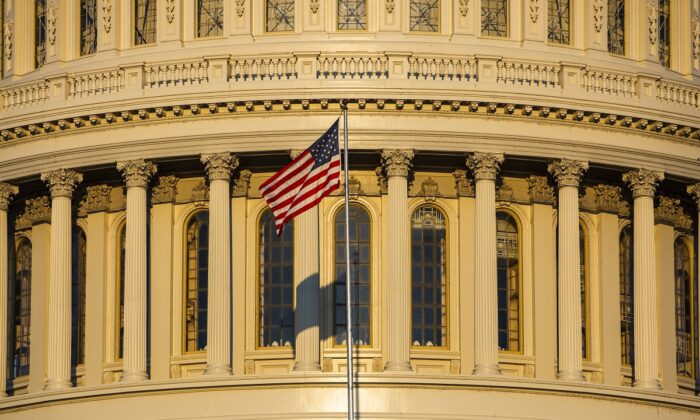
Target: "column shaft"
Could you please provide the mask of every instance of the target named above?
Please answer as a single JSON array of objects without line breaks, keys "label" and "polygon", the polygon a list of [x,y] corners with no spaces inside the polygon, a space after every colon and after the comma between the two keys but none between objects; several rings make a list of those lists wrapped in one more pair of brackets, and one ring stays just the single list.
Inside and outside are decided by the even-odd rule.
[{"label": "column shaft", "polygon": [[300,246],[296,248],[295,257],[295,285],[296,293],[295,316],[295,371],[320,371],[320,351],[319,332],[320,328],[319,309],[319,236],[318,224],[319,220],[318,205],[296,217],[294,225],[295,232],[295,244]]}]

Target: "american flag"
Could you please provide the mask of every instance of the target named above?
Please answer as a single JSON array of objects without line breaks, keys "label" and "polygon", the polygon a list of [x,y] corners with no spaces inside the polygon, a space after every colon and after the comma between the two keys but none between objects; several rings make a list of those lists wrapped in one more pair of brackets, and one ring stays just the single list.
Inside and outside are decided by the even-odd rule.
[{"label": "american flag", "polygon": [[262,184],[259,190],[273,212],[278,235],[280,235],[286,223],[305,211],[317,205],[322,198],[339,188],[340,172],[340,155],[338,143],[338,134],[339,118],[319,139],[287,165]]}]

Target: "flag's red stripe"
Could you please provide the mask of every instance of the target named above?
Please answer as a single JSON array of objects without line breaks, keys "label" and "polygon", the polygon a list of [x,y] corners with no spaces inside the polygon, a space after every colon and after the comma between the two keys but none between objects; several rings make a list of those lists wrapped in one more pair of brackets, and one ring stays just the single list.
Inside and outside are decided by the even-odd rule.
[{"label": "flag's red stripe", "polygon": [[308,154],[302,154],[293,161],[294,165],[292,166],[288,165],[274,175],[264,183],[261,185],[260,190],[262,194],[268,194],[273,193],[289,179],[304,171],[310,164],[313,164],[314,160],[310,155],[306,158]]},{"label": "flag's red stripe", "polygon": [[[326,185],[317,198],[301,207],[296,209],[294,212],[290,213],[286,216],[281,228],[287,223],[287,221],[292,219],[298,215],[317,205],[321,200],[339,187],[339,183]],[[278,230],[281,232],[281,229]]]},{"label": "flag's red stripe", "polygon": [[[323,185],[329,181],[323,179],[327,177],[329,172],[339,167],[341,162],[339,161],[332,161],[323,167],[319,168],[312,172],[315,175],[307,177],[307,181],[299,192],[292,198],[276,204],[273,213],[275,214],[275,218],[282,217],[286,214],[289,208],[302,201],[315,192],[323,182]],[[337,178],[339,178],[339,170],[338,172]],[[281,211],[276,211],[278,209]]]},{"label": "flag's red stripe", "polygon": [[270,206],[278,206],[286,200],[288,195],[293,192],[296,196],[296,191],[302,188],[308,178],[309,173],[311,172],[309,167],[314,163],[310,160],[309,164],[304,166],[305,173],[300,178],[291,178],[285,181],[291,183],[287,185],[281,185],[273,191],[269,191],[264,194],[266,200]]},{"label": "flag's red stripe", "polygon": [[261,185],[260,189],[267,189],[271,183],[275,182],[279,177],[284,176],[284,174],[300,161],[310,154],[307,150],[302,153],[281,169],[277,172],[271,177],[262,184]]},{"label": "flag's red stripe", "polygon": [[317,204],[320,200],[339,187],[339,182],[332,182],[339,180],[339,172],[329,175],[328,180],[320,186],[307,194],[295,203],[295,205],[282,216],[276,219],[276,225],[280,227],[297,215],[304,211],[299,209],[309,209],[308,204]]}]

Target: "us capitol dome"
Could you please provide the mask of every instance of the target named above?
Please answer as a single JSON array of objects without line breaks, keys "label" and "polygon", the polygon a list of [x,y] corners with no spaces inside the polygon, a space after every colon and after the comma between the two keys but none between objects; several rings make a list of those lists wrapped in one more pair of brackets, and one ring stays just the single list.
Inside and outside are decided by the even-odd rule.
[{"label": "us capitol dome", "polygon": [[[698,219],[700,205],[700,0],[5,0],[1,3],[0,177],[0,419],[326,419],[346,416],[345,216],[348,211],[357,404],[360,419],[696,419],[700,416],[698,318]],[[347,108],[349,143],[349,181],[276,235],[273,216],[258,187],[322,135],[340,116]]]}]

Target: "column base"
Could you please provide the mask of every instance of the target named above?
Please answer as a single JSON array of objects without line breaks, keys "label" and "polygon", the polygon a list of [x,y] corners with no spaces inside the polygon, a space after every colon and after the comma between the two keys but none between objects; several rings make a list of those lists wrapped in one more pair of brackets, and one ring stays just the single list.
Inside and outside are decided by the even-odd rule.
[{"label": "column base", "polygon": [[568,371],[560,371],[557,376],[557,380],[568,381],[573,381],[577,382],[586,381],[585,377],[580,370],[572,370]]},{"label": "column base", "polygon": [[306,362],[298,361],[294,363],[293,371],[298,372],[319,372],[321,371],[321,367],[319,363],[311,362]]},{"label": "column base", "polygon": [[661,389],[660,382],[657,380],[636,380],[633,384],[634,389],[635,388],[642,389],[655,390],[659,390]]},{"label": "column base", "polygon": [[494,365],[476,365],[473,371],[473,375],[480,376],[500,376],[501,372],[500,367],[496,364]]},{"label": "column base", "polygon": [[413,371],[412,367],[409,362],[392,362],[390,361],[385,364],[384,371],[395,372],[409,372]]},{"label": "column base", "polygon": [[229,366],[224,364],[225,365],[207,365],[202,375],[217,375],[222,376],[231,375],[232,371]]},{"label": "column base", "polygon": [[48,380],[44,388],[45,391],[58,390],[72,388],[73,386],[70,380]]},{"label": "column base", "polygon": [[120,382],[134,382],[145,381],[149,379],[148,373],[141,371],[125,371],[122,375]]}]

